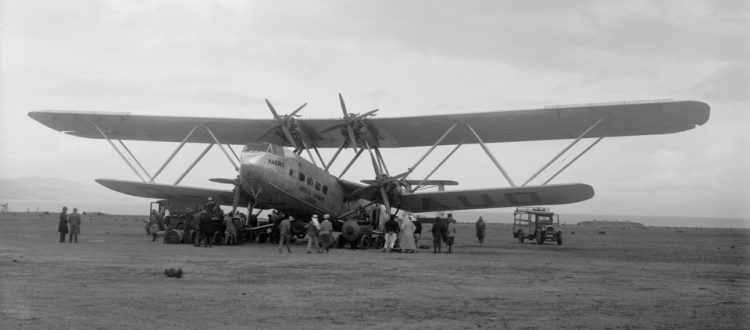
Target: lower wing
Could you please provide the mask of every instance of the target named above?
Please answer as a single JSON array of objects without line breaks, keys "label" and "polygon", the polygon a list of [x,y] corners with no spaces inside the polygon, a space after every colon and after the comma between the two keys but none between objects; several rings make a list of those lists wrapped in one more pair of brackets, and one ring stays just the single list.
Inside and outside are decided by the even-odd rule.
[{"label": "lower wing", "polygon": [[[105,179],[96,179],[96,182],[108,188],[118,192],[138,197],[151,198],[186,201],[193,201],[201,203],[206,201],[207,197],[213,197],[220,205],[232,205],[234,195],[231,190],[223,190],[183,186],[164,184],[148,183],[132,181]],[[241,193],[240,198],[240,205],[247,205],[249,199],[247,195]]]},{"label": "lower wing", "polygon": [[400,196],[394,205],[404,210],[412,212],[425,212],[451,210],[491,208],[541,205],[564,204],[579,202],[592,198],[595,190],[590,185],[582,184],[553,184],[555,185],[534,186],[503,188],[449,191],[406,194]]}]

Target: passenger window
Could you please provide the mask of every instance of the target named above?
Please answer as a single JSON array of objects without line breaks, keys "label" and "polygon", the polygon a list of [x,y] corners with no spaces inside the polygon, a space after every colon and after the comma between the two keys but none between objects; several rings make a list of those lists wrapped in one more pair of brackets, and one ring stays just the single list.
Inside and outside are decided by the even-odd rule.
[{"label": "passenger window", "polygon": [[304,174],[300,172],[298,178],[299,176],[299,180],[304,182],[305,180],[305,176]]},{"label": "passenger window", "polygon": [[313,185],[313,179],[310,177],[308,177],[307,180],[307,184],[309,185]]},{"label": "passenger window", "polygon": [[327,186],[323,185],[322,188],[322,192],[325,194],[327,194],[328,189]]},{"label": "passenger window", "polygon": [[321,184],[319,182],[315,182],[315,189],[319,191],[321,190]]}]

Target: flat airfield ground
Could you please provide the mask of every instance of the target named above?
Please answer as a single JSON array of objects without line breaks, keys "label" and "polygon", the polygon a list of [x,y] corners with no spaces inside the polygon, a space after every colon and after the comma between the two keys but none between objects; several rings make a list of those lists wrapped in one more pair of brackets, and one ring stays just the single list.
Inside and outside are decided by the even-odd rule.
[{"label": "flat airfield ground", "polygon": [[[198,248],[191,245],[152,244],[139,218],[122,216],[85,216],[79,244],[57,243],[56,215],[32,216],[0,215],[0,329],[33,328],[77,329],[156,328],[318,328],[323,329],[380,328],[384,329],[463,328],[649,328],[748,328],[750,305],[749,230],[677,228],[607,228],[603,235],[598,228],[565,227],[565,245],[517,244],[512,238],[509,224],[488,224],[486,244],[477,245],[472,224],[459,224],[455,253],[436,255],[425,249],[415,254],[387,254],[374,250],[333,250],[328,254],[306,254],[303,245],[293,246],[293,254],[279,254],[277,247],[266,244]],[[182,279],[164,277],[164,268],[181,267],[185,273]],[[429,224],[422,242],[430,245]]]}]

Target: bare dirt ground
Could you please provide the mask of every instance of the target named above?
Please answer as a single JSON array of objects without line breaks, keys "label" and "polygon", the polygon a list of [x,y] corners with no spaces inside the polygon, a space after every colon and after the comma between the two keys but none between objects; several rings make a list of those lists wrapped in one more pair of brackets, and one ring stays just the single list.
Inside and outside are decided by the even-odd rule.
[{"label": "bare dirt ground", "polygon": [[[360,328],[531,328],[748,328],[750,273],[748,258],[749,230],[653,228],[643,229],[610,229],[602,236],[597,228],[565,227],[565,245],[518,244],[512,239],[509,225],[489,224],[487,242],[482,247],[475,242],[472,224],[460,224],[455,254],[435,255],[425,249],[416,254],[387,254],[372,250],[332,250],[330,254],[304,254],[304,246],[294,246],[294,253],[280,255],[276,247],[266,244],[197,248],[190,245],[152,244],[138,218],[117,216],[86,217],[79,244],[57,244],[56,216],[0,216],[0,329],[31,328],[130,328],[300,328],[341,329]],[[186,274],[181,280],[163,276],[166,267],[182,267]]]}]

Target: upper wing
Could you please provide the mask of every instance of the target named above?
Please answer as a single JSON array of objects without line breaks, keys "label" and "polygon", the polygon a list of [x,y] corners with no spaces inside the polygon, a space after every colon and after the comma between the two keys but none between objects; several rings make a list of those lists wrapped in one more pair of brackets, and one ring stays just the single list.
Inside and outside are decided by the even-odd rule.
[{"label": "upper wing", "polygon": [[590,185],[582,184],[554,184],[550,185],[487,189],[464,190],[408,194],[402,195],[393,204],[409,212],[429,212],[434,211],[491,208],[523,206],[562,204],[573,203],[589,199],[594,196],[594,189]]},{"label": "upper wing", "polygon": [[[367,119],[371,129],[377,135],[379,147],[401,147],[430,146],[455,122],[464,122],[472,126],[486,143],[575,138],[588,127],[603,118],[603,122],[590,131],[585,137],[646,135],[672,133],[687,130],[703,124],[708,120],[710,111],[708,104],[698,101],[663,101],[635,103],[587,105],[524,110],[500,111],[460,114]],[[249,119],[147,116],[122,113],[97,113],[41,111],[28,113],[30,117],[53,129],[77,136],[92,138],[102,138],[97,126],[111,138],[130,140],[168,141],[179,142],[196,126],[205,126],[211,129],[222,143],[243,144],[261,140],[278,144],[286,143],[281,137],[273,134],[264,134],[275,122],[270,119]],[[321,133],[325,129],[342,123],[340,119],[302,119],[298,123],[303,131],[320,147],[338,147],[344,143],[345,138],[341,131],[336,129]],[[464,127],[449,134],[440,144],[447,145],[474,141]],[[198,129],[188,141],[193,142],[209,143],[214,141],[206,131]]]}]

